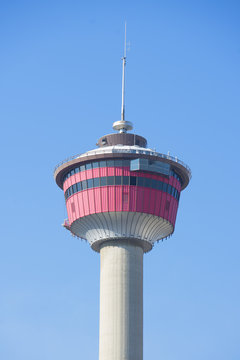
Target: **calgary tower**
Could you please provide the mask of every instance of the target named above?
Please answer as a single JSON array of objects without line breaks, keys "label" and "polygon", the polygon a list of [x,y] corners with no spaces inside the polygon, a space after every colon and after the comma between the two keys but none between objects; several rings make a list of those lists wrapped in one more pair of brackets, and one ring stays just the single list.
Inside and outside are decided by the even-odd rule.
[{"label": "calgary tower", "polygon": [[105,135],[98,140],[98,148],[64,161],[55,168],[54,177],[57,184],[64,192],[68,217],[63,224],[72,234],[87,241],[93,250],[100,253],[100,313],[99,346],[99,360],[143,360],[143,254],[152,250],[154,243],[168,237],[173,234],[181,191],[187,187],[191,177],[191,172],[188,166],[177,158],[157,152],[147,147],[147,142],[144,137],[127,132],[133,129],[131,122],[125,120],[125,105],[124,101],[125,91],[126,41],[123,59],[122,96],[121,120],[114,122],[113,127],[116,133]]}]

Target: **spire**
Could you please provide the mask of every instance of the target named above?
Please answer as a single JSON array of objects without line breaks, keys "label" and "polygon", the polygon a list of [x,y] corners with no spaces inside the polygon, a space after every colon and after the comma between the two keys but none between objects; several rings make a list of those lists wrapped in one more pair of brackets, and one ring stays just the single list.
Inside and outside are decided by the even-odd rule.
[{"label": "spire", "polygon": [[121,121],[124,121],[125,119],[125,106],[124,102],[125,98],[125,76],[126,58],[126,21],[125,23],[125,38],[124,51],[124,55],[122,59],[123,63],[122,78],[122,98],[121,115]]},{"label": "spire", "polygon": [[122,96],[121,115],[121,121],[117,121],[113,123],[113,129],[118,131],[121,133],[125,132],[129,130],[132,130],[133,127],[131,122],[127,121],[125,121],[125,78],[126,58],[126,50],[127,52],[126,45],[126,21],[125,23],[125,30],[124,49],[124,55],[122,58],[123,65],[122,76]]}]

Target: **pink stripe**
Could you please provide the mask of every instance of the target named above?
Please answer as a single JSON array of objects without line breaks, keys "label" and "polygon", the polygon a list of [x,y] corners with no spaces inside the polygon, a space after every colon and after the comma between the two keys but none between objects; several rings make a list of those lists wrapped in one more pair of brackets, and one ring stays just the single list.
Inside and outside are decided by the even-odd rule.
[{"label": "pink stripe", "polygon": [[107,212],[108,210],[108,201],[107,190],[107,186],[103,186],[105,187],[101,187],[101,198],[102,208],[102,212]]},{"label": "pink stripe", "polygon": [[107,187],[108,195],[108,211],[115,211],[115,187],[113,186],[109,186]]},{"label": "pink stripe", "polygon": [[129,211],[129,190],[130,186],[124,185],[122,187],[122,211]]},{"label": "pink stripe", "polygon": [[116,196],[115,207],[116,211],[122,211],[122,187],[121,185],[117,185],[116,187],[115,185],[115,198]]},{"label": "pink stripe", "polygon": [[95,202],[94,193],[94,189],[90,189],[86,192],[88,193],[89,207],[89,212],[90,214],[94,214],[95,212]]},{"label": "pink stripe", "polygon": [[136,210],[136,187],[132,186],[130,186],[130,192],[129,197],[130,195],[129,207],[129,211],[135,212]]},{"label": "pink stripe", "polygon": [[100,175],[99,168],[95,168],[94,170],[93,168],[93,177],[100,177]]},{"label": "pink stripe", "polygon": [[95,209],[96,213],[98,213],[102,212],[101,203],[101,190],[100,188],[96,188],[94,189],[95,203]]},{"label": "pink stripe", "polygon": [[100,173],[100,177],[108,176],[107,175],[107,168],[101,168],[99,169]]},{"label": "pink stripe", "polygon": [[84,207],[85,216],[89,215],[90,214],[89,210],[88,197],[87,190],[86,190],[82,192],[82,196]]},{"label": "pink stripe", "polygon": [[115,168],[114,167],[110,167],[108,168],[107,169],[107,176],[114,176],[115,174]]},{"label": "pink stripe", "polygon": [[160,212],[161,198],[161,191],[155,191],[155,197],[156,195],[155,204],[155,210],[154,214],[157,216],[159,216]]}]

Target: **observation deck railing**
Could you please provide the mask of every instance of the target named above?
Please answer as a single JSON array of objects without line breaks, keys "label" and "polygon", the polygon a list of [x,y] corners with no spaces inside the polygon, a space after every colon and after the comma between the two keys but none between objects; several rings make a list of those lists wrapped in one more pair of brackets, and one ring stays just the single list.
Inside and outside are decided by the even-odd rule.
[{"label": "observation deck railing", "polygon": [[119,153],[119,152],[123,153],[127,153],[142,154],[160,157],[161,158],[170,160],[179,164],[183,166],[187,171],[189,176],[189,180],[191,179],[192,175],[190,167],[182,161],[175,156],[168,155],[156,152],[156,151],[149,149],[136,149],[122,148],[112,147],[110,152],[110,149],[106,149],[100,148],[102,149],[91,150],[85,153],[78,154],[67,158],[62,161],[56,165],[54,169],[54,174],[58,168],[62,165],[72,160],[79,158],[84,155],[85,156],[95,155],[100,154]]}]

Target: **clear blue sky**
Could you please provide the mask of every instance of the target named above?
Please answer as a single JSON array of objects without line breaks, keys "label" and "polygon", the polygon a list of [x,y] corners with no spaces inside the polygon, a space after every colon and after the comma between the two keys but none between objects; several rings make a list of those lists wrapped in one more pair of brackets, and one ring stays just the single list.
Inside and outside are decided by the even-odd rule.
[{"label": "clear blue sky", "polygon": [[240,355],[239,224],[239,168],[240,68],[240,1],[62,1],[0,1],[0,73],[1,170],[0,321],[0,358],[4,360],[98,359],[99,275],[99,256],[84,242],[73,238],[60,226],[66,214],[63,194],[53,181],[53,167],[66,157],[94,148],[99,137],[110,132],[113,121],[120,120],[121,84],[121,58],[123,51],[124,25],[126,19],[131,46],[127,60],[126,119],[134,123],[134,131],[148,139],[149,146],[161,152],[176,155],[192,168],[193,177],[190,185],[182,194],[175,232],[172,238],[155,246],[152,252],[144,256],[144,359],[185,360],[240,360]]}]

